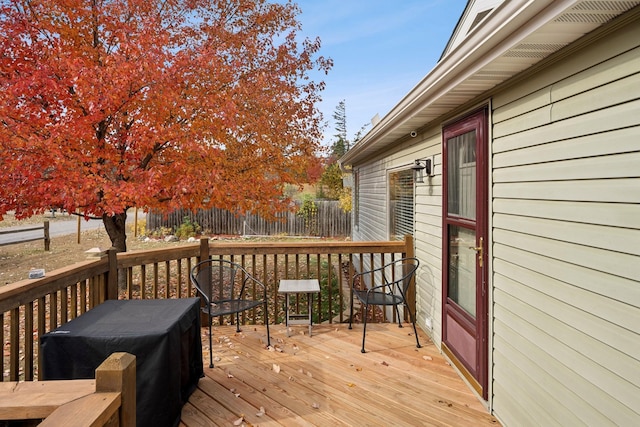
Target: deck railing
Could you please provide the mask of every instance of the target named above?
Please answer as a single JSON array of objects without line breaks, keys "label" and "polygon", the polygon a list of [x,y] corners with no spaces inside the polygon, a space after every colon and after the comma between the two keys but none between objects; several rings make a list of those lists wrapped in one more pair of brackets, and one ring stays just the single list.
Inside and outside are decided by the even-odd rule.
[{"label": "deck railing", "polygon": [[[108,299],[136,299],[181,298],[197,295],[189,280],[189,271],[199,260],[222,257],[242,265],[267,286],[269,297],[269,318],[271,323],[280,323],[284,316],[284,296],[278,294],[279,279],[298,278],[318,278],[321,285],[321,298],[317,297],[314,322],[342,322],[347,320],[348,277],[373,265],[377,266],[403,256],[413,256],[413,241],[409,235],[404,241],[382,242],[329,242],[325,241],[263,242],[234,242],[203,239],[200,243],[169,248],[116,254],[110,250],[95,260],[89,260],[50,272],[44,278],[22,281],[0,287],[0,341],[3,345],[0,369],[2,381],[35,380],[41,369],[38,347],[40,337]],[[259,312],[246,312],[240,321],[247,324],[260,323],[263,315]],[[233,316],[216,320],[224,324],[233,323]],[[302,295],[299,304],[306,304]]]}]

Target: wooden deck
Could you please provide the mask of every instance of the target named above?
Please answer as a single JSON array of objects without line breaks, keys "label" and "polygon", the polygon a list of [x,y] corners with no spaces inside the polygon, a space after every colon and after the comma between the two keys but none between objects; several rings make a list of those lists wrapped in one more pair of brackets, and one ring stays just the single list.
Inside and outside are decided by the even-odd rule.
[{"label": "wooden deck", "polygon": [[314,326],[312,338],[306,326],[293,326],[291,337],[287,338],[284,325],[271,326],[273,350],[266,349],[265,326],[248,326],[238,335],[233,327],[214,327],[214,369],[208,369],[209,356],[206,329],[203,327],[203,354],[205,365],[205,375],[183,409],[181,426],[231,426],[235,425],[258,426],[458,426],[499,425],[498,421],[490,415],[424,334],[420,333],[422,348],[417,349],[410,324],[401,329],[393,324],[369,324],[365,354],[361,354],[362,325],[357,323],[352,331],[344,324]]}]

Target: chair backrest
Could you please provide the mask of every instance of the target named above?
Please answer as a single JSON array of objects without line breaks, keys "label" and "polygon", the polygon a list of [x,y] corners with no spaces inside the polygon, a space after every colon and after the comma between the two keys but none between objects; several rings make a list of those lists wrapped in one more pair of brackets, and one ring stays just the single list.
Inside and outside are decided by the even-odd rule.
[{"label": "chair backrest", "polygon": [[419,266],[419,260],[416,258],[407,257],[409,258],[402,258],[389,263],[380,268],[385,283],[396,285],[404,298],[406,297],[406,293],[411,283],[413,277]]},{"label": "chair backrest", "polygon": [[205,298],[208,303],[213,303],[241,299],[244,294],[247,282],[250,277],[249,273],[239,265],[223,259],[209,259],[196,264],[193,268],[190,275],[192,283]]}]

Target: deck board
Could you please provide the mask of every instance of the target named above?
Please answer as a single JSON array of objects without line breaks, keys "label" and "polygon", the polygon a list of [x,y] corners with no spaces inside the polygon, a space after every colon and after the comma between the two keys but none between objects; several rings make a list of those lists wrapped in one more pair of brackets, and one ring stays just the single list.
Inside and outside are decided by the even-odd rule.
[{"label": "deck board", "polygon": [[[361,353],[362,325],[355,325],[353,330],[342,324],[314,326],[313,336],[309,337],[305,326],[293,327],[292,337],[287,337],[284,325],[271,326],[272,349],[267,349],[265,331],[261,326],[247,326],[240,334],[232,327],[215,327],[213,349],[215,368],[208,369],[208,338],[203,328],[203,354],[205,365],[205,376],[183,409],[181,426],[232,425],[243,417],[245,425],[276,426],[380,426],[384,425],[415,426],[499,425],[424,334],[419,331],[422,348],[416,348],[412,328],[399,328],[393,324],[372,324],[368,326],[365,355]],[[266,414],[258,414],[263,406]]]}]

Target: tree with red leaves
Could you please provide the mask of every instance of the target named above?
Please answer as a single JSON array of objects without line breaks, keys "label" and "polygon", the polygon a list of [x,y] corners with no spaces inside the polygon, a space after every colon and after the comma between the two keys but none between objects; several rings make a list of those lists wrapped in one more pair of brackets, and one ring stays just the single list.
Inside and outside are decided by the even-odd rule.
[{"label": "tree with red leaves", "polygon": [[294,3],[270,3],[264,0],[0,0],[0,217],[11,209],[20,219],[57,207],[102,219],[114,248],[126,251],[126,210],[132,207],[170,209],[223,208],[238,212],[250,211],[269,216],[290,206],[281,193],[285,184],[300,184],[320,144],[322,118],[316,106],[325,83],[313,81],[311,71],[328,71],[332,61],[319,55],[320,39],[299,41],[299,8]]}]

